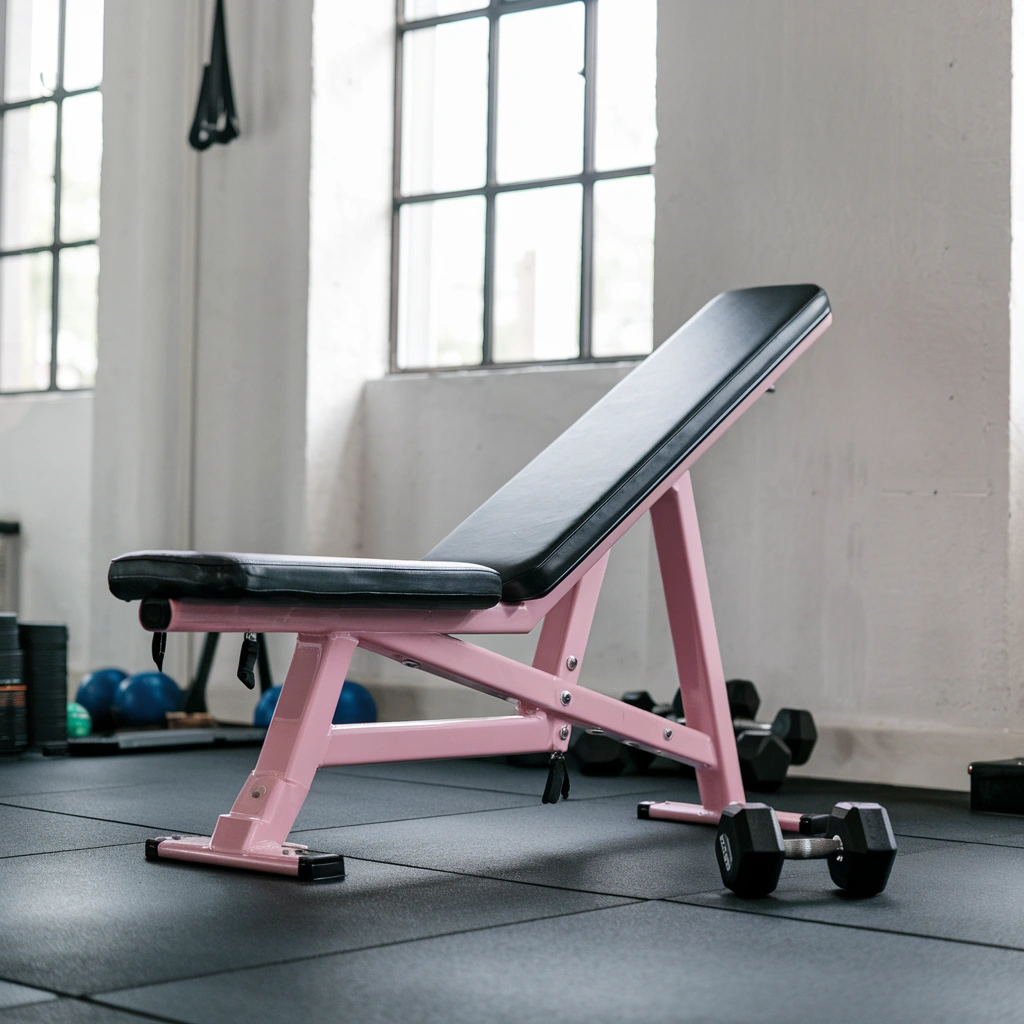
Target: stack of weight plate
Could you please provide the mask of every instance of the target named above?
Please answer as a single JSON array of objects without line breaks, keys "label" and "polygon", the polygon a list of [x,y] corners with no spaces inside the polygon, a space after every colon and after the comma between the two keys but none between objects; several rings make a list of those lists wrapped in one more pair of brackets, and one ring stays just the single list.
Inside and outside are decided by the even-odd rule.
[{"label": "stack of weight plate", "polygon": [[68,633],[66,625],[53,623],[19,623],[18,629],[24,662],[24,678],[27,690],[29,729],[29,741],[32,746],[45,752],[55,752],[66,749],[67,661],[67,649]]},{"label": "stack of weight plate", "polygon": [[25,749],[28,743],[27,727],[26,694],[22,671],[23,663],[15,614],[0,614],[0,754],[13,754]]}]

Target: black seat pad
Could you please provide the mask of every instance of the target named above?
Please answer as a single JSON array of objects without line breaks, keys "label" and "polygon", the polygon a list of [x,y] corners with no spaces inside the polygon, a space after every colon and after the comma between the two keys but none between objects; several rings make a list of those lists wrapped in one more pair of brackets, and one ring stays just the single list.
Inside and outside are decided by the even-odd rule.
[{"label": "black seat pad", "polygon": [[828,297],[818,286],[812,284],[756,288],[724,293],[708,304],[429,553],[425,559],[468,561],[492,566],[502,574],[504,601],[522,601],[542,596],[554,588],[740,404],[830,312]]},{"label": "black seat pad", "polygon": [[115,596],[126,601],[157,598],[193,599],[352,608],[380,608],[483,609],[497,604],[501,594],[501,578],[493,568],[462,563],[304,557],[259,554],[141,551],[114,558],[108,572],[108,586]]}]

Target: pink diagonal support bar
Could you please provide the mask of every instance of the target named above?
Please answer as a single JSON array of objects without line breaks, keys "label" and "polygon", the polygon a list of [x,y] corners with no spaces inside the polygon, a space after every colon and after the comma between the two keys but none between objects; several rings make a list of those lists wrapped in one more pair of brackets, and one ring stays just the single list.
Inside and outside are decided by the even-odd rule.
[{"label": "pink diagonal support bar", "polygon": [[687,472],[667,494],[652,507],[651,513],[687,725],[708,736],[716,755],[715,770],[697,767],[697,779],[704,808],[718,813],[730,803],[745,800],[705,567],[690,476]]},{"label": "pink diagonal support bar", "polygon": [[557,748],[559,722],[539,712],[531,715],[486,718],[338,725],[332,727],[323,765],[347,765],[427,759],[479,757],[538,752]]},{"label": "pink diagonal support bar", "polygon": [[416,634],[359,636],[360,646],[384,656],[408,663],[438,676],[499,697],[510,698],[587,727],[599,728],[614,738],[626,740],[670,758],[710,769],[716,765],[716,755],[709,737],[696,729],[683,726],[666,727],[665,719],[611,697],[580,686],[569,686],[558,677],[455,638],[444,636]]}]

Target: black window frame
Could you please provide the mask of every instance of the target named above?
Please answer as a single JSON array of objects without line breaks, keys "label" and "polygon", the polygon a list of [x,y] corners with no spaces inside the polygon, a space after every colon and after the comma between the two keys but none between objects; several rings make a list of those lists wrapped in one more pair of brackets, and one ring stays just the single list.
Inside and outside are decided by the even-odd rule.
[{"label": "black window frame", "polygon": [[54,219],[52,243],[13,249],[0,249],[0,264],[5,258],[46,253],[51,253],[51,310],[50,367],[48,387],[13,390],[0,390],[0,397],[52,393],[70,393],[93,390],[93,385],[62,389],[57,383],[58,361],[60,253],[64,250],[99,244],[99,236],[68,242],[61,241],[60,233],[62,165],[63,105],[65,99],[102,92],[102,80],[94,86],[68,91],[63,88],[64,74],[67,0],[59,0],[57,45],[58,49],[56,85],[53,92],[29,99],[6,102],[3,95],[5,72],[4,67],[6,52],[7,8],[6,0],[0,0],[0,176],[2,176],[2,157],[4,141],[4,118],[8,111],[49,103],[56,103],[54,162]]},{"label": "black window frame", "polygon": [[[653,175],[654,164],[598,171],[594,164],[594,148],[596,117],[598,12],[598,0],[486,0],[473,10],[410,20],[404,18],[405,0],[396,0],[396,27],[395,40],[390,320],[389,333],[389,366],[392,374],[485,370],[630,361],[644,358],[644,354],[601,356],[592,355],[594,220],[594,185],[596,181]],[[583,188],[582,211],[578,355],[565,359],[536,359],[525,362],[493,360],[495,253],[495,199],[500,193],[579,183]],[[580,173],[555,177],[499,183],[496,176],[499,19],[505,15],[579,2],[585,4],[584,63],[583,159]],[[483,17],[489,21],[485,183],[475,188],[403,195],[401,191],[402,139],[403,38],[407,32]],[[454,366],[422,366],[402,367],[398,366],[398,324],[401,209],[407,205],[483,195],[486,202],[484,250],[483,325],[481,362]]]}]

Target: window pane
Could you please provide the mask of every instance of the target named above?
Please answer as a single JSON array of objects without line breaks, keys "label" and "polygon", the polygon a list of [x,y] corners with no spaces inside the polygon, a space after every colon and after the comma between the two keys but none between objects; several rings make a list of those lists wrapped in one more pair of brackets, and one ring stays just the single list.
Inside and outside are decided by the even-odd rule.
[{"label": "window pane", "polygon": [[467,198],[405,205],[400,212],[400,263],[399,268],[398,363],[401,368],[471,365],[480,363],[482,355],[482,327],[485,200],[480,195]]},{"label": "window pane", "polygon": [[55,137],[56,129],[56,105],[50,101],[35,105],[7,111],[2,118],[2,163],[0,169],[0,248],[12,249],[53,243]]},{"label": "window pane", "polygon": [[494,361],[519,361],[572,358],[578,355],[582,189],[578,184],[503,193],[496,196]]},{"label": "window pane", "polygon": [[596,356],[608,356],[642,354],[651,351],[653,323],[654,181],[651,175],[596,181],[594,188],[594,287],[591,353]]},{"label": "window pane", "polygon": [[488,21],[482,17],[407,33],[403,40],[402,162],[401,191],[406,194],[454,190],[484,185],[486,173],[486,135],[488,59]]},{"label": "window pane", "polygon": [[598,11],[597,81],[595,140],[595,160],[598,170],[651,164],[655,161],[656,123],[655,89],[656,85],[656,0],[599,0]]},{"label": "window pane", "polygon": [[406,20],[411,20],[445,15],[487,7],[487,0],[405,0],[404,13]]},{"label": "window pane", "polygon": [[502,181],[525,180],[579,173],[582,167],[584,80],[581,73],[584,59],[584,8],[582,3],[571,4],[501,16],[499,26],[497,176]]},{"label": "window pane", "polygon": [[0,391],[46,389],[49,385],[51,335],[51,294],[52,258],[49,253],[0,258]]},{"label": "window pane", "polygon": [[97,296],[99,265],[98,246],[89,245],[62,250],[59,256],[58,328],[57,349],[57,387],[62,388],[90,387],[94,386],[97,361]]},{"label": "window pane", "polygon": [[97,237],[99,233],[100,171],[102,148],[102,95],[97,92],[66,99],[63,106],[62,139],[61,229],[62,241],[74,241]]},{"label": "window pane", "polygon": [[63,83],[64,89],[69,91],[96,86],[101,82],[103,47],[103,0],[66,0],[65,57]]},{"label": "window pane", "polygon": [[4,97],[8,102],[50,94],[56,89],[58,46],[58,0],[6,0],[7,11],[4,68]]}]

